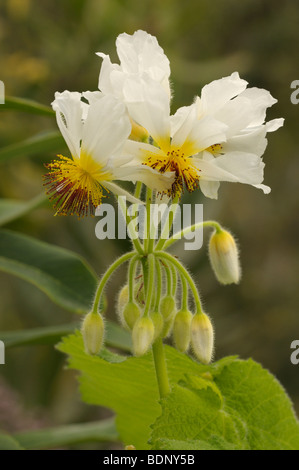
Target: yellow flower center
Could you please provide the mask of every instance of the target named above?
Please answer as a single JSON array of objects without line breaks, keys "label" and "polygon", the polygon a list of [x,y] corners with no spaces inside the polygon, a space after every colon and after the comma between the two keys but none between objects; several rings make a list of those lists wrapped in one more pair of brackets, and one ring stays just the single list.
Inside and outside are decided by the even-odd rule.
[{"label": "yellow flower center", "polygon": [[200,170],[193,163],[191,156],[197,152],[192,153],[191,144],[185,145],[180,148],[177,148],[170,146],[169,149],[161,150],[157,153],[147,152],[144,164],[162,173],[169,171],[175,172],[175,179],[169,192],[169,196],[175,197],[176,195],[181,196],[185,185],[189,192],[191,192],[198,188],[199,182]]},{"label": "yellow flower center", "polygon": [[73,159],[58,155],[59,159],[55,160],[50,163],[45,165],[49,172],[44,177],[44,184],[47,188],[47,193],[50,197],[50,199],[55,201],[54,207],[56,211],[56,215],[72,215],[76,214],[79,217],[90,215],[94,215],[96,207],[101,204],[103,196],[103,188],[109,192],[103,185],[103,181],[108,181],[112,179],[111,175],[98,163],[93,160],[91,156],[82,152],[79,159]]}]

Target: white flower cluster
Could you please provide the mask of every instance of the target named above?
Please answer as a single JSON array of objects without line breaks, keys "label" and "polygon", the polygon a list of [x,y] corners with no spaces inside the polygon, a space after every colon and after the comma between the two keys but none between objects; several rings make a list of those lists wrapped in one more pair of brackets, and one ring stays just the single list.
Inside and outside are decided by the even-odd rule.
[{"label": "white flower cluster", "polygon": [[104,190],[127,195],[128,199],[135,200],[113,181],[140,181],[152,188],[173,197],[180,196],[185,187],[190,192],[199,187],[206,197],[217,198],[220,181],[247,183],[261,189],[267,194],[271,188],[262,184],[264,167],[262,156],[267,145],[266,134],[283,126],[283,119],[276,119],[265,123],[266,110],[276,102],[267,90],[247,87],[247,82],[236,73],[206,85],[191,105],[178,109],[173,116],[170,111],[171,97],[169,61],[154,36],[139,30],[132,35],[122,34],[117,38],[116,46],[120,64],[113,64],[108,55],[97,53],[103,59],[99,80],[99,91],[80,93],[67,91],[56,93],[53,108],[56,113],[58,125],[73,158],[62,157],[47,165],[49,172],[45,177],[48,192],[55,201],[58,214],[76,214],[80,216],[92,213],[101,202]]}]

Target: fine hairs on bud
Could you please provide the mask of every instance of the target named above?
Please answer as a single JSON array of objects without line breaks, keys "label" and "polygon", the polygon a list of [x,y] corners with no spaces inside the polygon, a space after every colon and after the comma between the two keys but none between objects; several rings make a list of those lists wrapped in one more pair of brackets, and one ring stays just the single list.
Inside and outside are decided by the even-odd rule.
[{"label": "fine hairs on bud", "polygon": [[172,332],[175,345],[176,349],[177,349],[181,352],[185,353],[189,348],[191,337],[191,329],[192,313],[188,310],[182,308],[176,315],[174,320]]},{"label": "fine hairs on bud", "polygon": [[99,353],[102,347],[104,336],[104,322],[102,316],[98,313],[89,312],[85,317],[82,323],[81,330],[83,338],[85,349],[87,354],[95,355]]},{"label": "fine hairs on bud", "polygon": [[162,332],[162,337],[165,338],[170,334],[172,330],[173,322],[176,312],[176,303],[174,297],[168,295],[164,297],[163,297],[160,303],[160,305],[159,309],[164,321],[164,324]]},{"label": "fine hairs on bud", "polygon": [[136,322],[140,317],[141,316],[141,312],[139,307],[136,303],[132,302],[128,302],[123,311],[123,317],[126,329],[132,330],[133,329]]},{"label": "fine hairs on bud", "polygon": [[116,307],[117,314],[120,322],[123,327],[127,327],[123,316],[123,312],[125,307],[128,302],[129,298],[129,288],[127,284],[125,284],[120,290],[118,294],[117,302]]},{"label": "fine hairs on bud", "polygon": [[135,324],[132,332],[133,352],[135,356],[142,356],[148,351],[151,346],[154,339],[155,330],[153,322],[150,317],[143,317],[138,319]]},{"label": "fine hairs on bud", "polygon": [[216,277],[221,284],[226,284],[239,283],[241,275],[241,269],[239,259],[239,254],[236,242],[233,236],[228,231],[220,229],[222,230],[216,230],[211,236],[209,244],[209,254],[211,265]]},{"label": "fine hairs on bud", "polygon": [[160,312],[156,311],[153,311],[150,316],[153,322],[154,326],[155,333],[154,334],[154,340],[156,340],[161,334],[163,329],[164,323],[163,317],[162,316]]},{"label": "fine hairs on bud", "polygon": [[197,359],[204,364],[208,364],[211,362],[213,353],[214,345],[214,333],[212,324],[209,317],[204,313],[198,313],[193,316],[191,324],[191,342],[194,353]]}]

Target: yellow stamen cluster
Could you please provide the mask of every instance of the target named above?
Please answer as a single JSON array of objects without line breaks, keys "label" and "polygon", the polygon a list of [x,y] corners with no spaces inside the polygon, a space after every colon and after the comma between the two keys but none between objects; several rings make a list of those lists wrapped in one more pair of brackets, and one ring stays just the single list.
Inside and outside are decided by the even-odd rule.
[{"label": "yellow stamen cluster", "polygon": [[185,185],[189,192],[192,192],[199,187],[199,176],[200,170],[195,167],[193,163],[190,155],[186,155],[182,150],[183,149],[170,149],[169,151],[158,154],[151,153],[148,155],[144,164],[162,173],[169,171],[175,172],[175,179],[170,190],[168,191],[168,195],[173,197],[181,195]]},{"label": "yellow stamen cluster", "polygon": [[73,159],[58,155],[59,159],[55,160],[50,163],[45,165],[49,172],[44,177],[44,185],[47,189],[47,193],[50,197],[50,199],[55,201],[54,209],[56,210],[56,215],[77,215],[79,218],[85,216],[94,215],[96,207],[100,204],[103,197],[103,185],[99,181],[110,180],[109,176],[98,163],[93,160],[91,156],[85,154],[81,154],[80,159]]},{"label": "yellow stamen cluster", "polygon": [[220,143],[212,145],[206,150],[208,151],[214,155],[215,156],[224,154],[223,153],[223,147]]}]

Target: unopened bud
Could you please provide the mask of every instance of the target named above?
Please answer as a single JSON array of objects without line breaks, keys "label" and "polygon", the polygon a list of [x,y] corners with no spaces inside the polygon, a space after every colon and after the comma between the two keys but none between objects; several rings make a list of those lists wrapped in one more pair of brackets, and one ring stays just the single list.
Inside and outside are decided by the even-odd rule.
[{"label": "unopened bud", "polygon": [[133,302],[128,302],[123,311],[123,317],[125,325],[128,329],[132,330],[136,322],[140,317],[141,313],[140,309],[137,304]]},{"label": "unopened bud", "polygon": [[218,230],[213,233],[210,239],[209,246],[209,254],[212,267],[216,277],[220,283],[227,284],[238,283],[240,280],[241,273],[238,250],[236,243],[232,235],[227,230]]},{"label": "unopened bud", "polygon": [[176,311],[176,307],[175,300],[172,296],[168,295],[161,300],[159,309],[164,319],[164,321],[166,321],[172,317]]},{"label": "unopened bud", "polygon": [[86,315],[83,321],[82,325],[81,330],[83,337],[86,353],[93,355],[98,354],[101,349],[103,343],[104,333],[104,322],[102,317],[100,314],[91,312]]},{"label": "unopened bud", "polygon": [[172,296],[168,295],[161,300],[159,309],[161,313],[164,320],[164,324],[162,332],[162,337],[165,338],[171,333],[174,317],[176,313],[176,304],[175,300]]},{"label": "unopened bud", "polygon": [[143,127],[139,125],[134,121],[131,118],[131,123],[132,127],[130,136],[129,137],[130,140],[133,140],[141,142],[147,142],[148,140],[149,134],[147,130]]},{"label": "unopened bud", "polygon": [[124,285],[120,290],[118,294],[117,303],[117,308],[116,308],[119,319],[123,327],[124,327],[128,326],[126,325],[124,320],[123,313],[125,307],[128,302],[129,296],[129,290],[128,285]]},{"label": "unopened bud", "polygon": [[164,323],[163,317],[162,316],[160,312],[156,311],[151,313],[151,318],[153,322],[154,326],[154,331],[155,329],[154,336],[154,340],[156,340],[161,334],[163,329]]},{"label": "unopened bud", "polygon": [[154,339],[154,335],[155,331],[153,322],[150,317],[141,317],[135,324],[132,332],[133,350],[135,356],[142,356],[148,351],[151,346]]},{"label": "unopened bud", "polygon": [[213,327],[209,318],[205,313],[198,313],[193,316],[191,324],[191,342],[194,353],[198,360],[204,364],[210,363],[212,358],[214,343],[214,336]]},{"label": "unopened bud", "polygon": [[176,348],[180,351],[184,353],[188,350],[190,344],[191,334],[191,328],[192,314],[189,310],[181,309],[176,315],[174,320],[172,332],[173,332],[173,337]]}]

